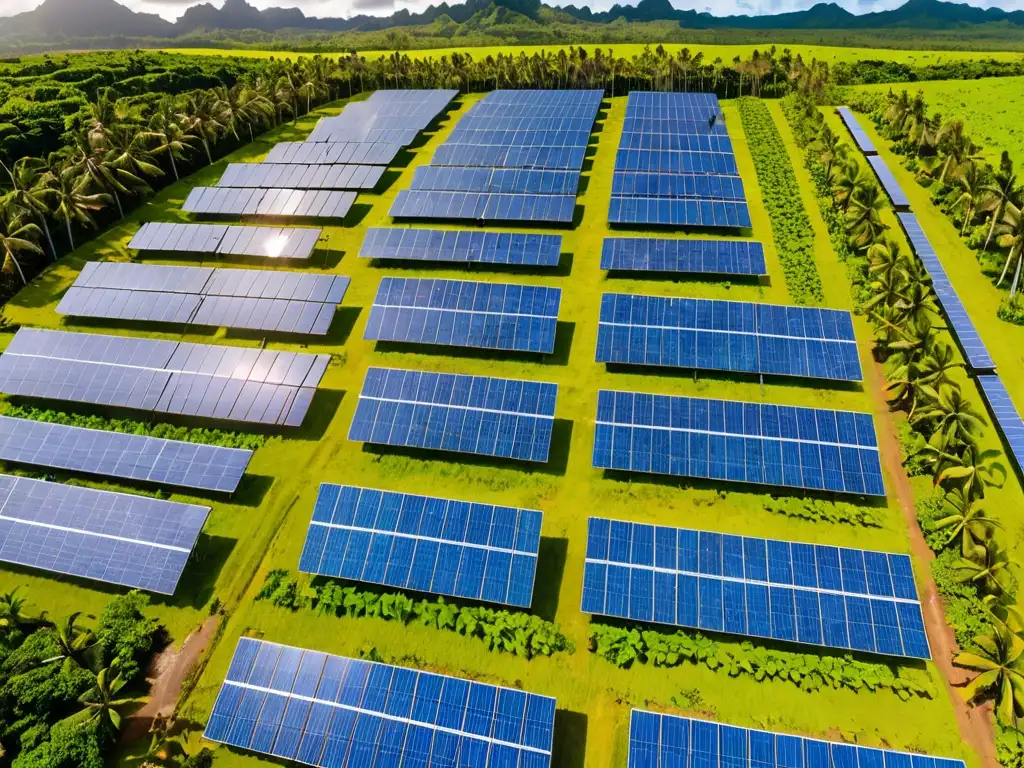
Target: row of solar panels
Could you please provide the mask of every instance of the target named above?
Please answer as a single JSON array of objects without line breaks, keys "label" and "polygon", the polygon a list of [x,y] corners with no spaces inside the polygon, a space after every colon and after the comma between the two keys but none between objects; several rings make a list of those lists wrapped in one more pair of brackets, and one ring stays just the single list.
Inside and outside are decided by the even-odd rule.
[{"label": "row of solar panels", "polygon": [[316,219],[345,217],[356,200],[356,192],[328,190],[273,189],[241,189],[222,187],[196,187],[189,194],[182,206],[182,211],[204,215],[246,216],[266,216],[286,218],[305,218]]},{"label": "row of solar panels", "polygon": [[271,189],[275,188],[331,190],[373,190],[384,174],[385,166],[347,164],[317,165],[295,164],[234,163],[229,165],[217,183],[217,187]]},{"label": "row of solar panels", "polygon": [[409,144],[442,113],[446,110],[451,101],[458,96],[458,91],[437,89],[431,90],[400,89],[375,91],[366,100],[348,103],[340,115],[322,118],[309,136],[306,142],[323,143],[349,142],[372,143],[384,142],[404,146]]},{"label": "row of solar panels", "polygon": [[[516,766],[520,768],[551,768],[557,703],[554,698],[480,682],[371,661],[359,660],[243,637],[238,642],[203,735],[206,739],[285,760],[326,768],[336,766]],[[828,768],[859,765],[863,768],[965,768],[962,761],[806,738],[633,709],[630,718],[628,768],[747,768]]]},{"label": "row of solar panels", "polygon": [[311,256],[322,234],[322,229],[234,226],[212,224],[144,223],[129,243],[128,247],[135,250],[144,251],[197,254],[204,255],[307,259]]}]

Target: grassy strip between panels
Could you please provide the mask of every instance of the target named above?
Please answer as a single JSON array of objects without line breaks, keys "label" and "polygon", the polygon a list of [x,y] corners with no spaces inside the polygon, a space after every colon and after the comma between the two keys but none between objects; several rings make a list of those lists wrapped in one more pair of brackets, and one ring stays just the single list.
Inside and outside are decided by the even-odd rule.
[{"label": "grassy strip between panels", "polygon": [[426,626],[481,639],[491,651],[509,653],[529,659],[539,655],[548,656],[561,652],[574,653],[575,646],[560,630],[557,624],[524,612],[513,612],[478,606],[461,606],[445,601],[443,597],[432,600],[414,600],[402,592],[382,593],[347,585],[331,580],[316,584],[301,584],[284,569],[270,571],[255,600],[268,600],[274,605],[294,610],[312,610],[327,616],[373,617],[405,624],[415,621]]}]

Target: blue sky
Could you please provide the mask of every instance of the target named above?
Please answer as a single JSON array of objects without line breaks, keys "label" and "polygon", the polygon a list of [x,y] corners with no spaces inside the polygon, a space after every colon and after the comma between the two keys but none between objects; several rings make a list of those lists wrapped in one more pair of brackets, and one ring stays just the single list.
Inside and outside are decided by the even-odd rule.
[{"label": "blue sky", "polygon": [[[359,13],[386,14],[400,8],[418,11],[439,0],[248,0],[258,8],[275,7],[299,7],[308,15],[319,16],[348,17]],[[677,8],[713,11],[717,15],[741,13],[750,14],[767,14],[804,9],[814,4],[814,0],[672,0]],[[168,19],[175,19],[189,6],[197,4],[198,0],[118,0],[135,10],[157,13]],[[905,0],[838,0],[839,4],[856,13],[889,9],[901,5]],[[13,14],[32,9],[43,0],[0,0],[0,16]],[[1024,10],[1024,0],[971,0],[971,4],[981,7],[995,6],[1010,10]],[[576,4],[586,3],[596,10],[606,10],[617,0],[575,0]],[[555,0],[554,4],[567,4],[567,0]],[[214,0],[214,5],[220,6],[224,0]]]}]

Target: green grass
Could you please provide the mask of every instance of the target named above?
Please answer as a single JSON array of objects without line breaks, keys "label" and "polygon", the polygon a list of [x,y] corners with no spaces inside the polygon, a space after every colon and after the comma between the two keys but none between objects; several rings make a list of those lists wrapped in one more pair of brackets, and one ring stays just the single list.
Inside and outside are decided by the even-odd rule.
[{"label": "green grass", "polygon": [[964,122],[967,134],[984,147],[984,157],[997,167],[1001,150],[1007,150],[1019,167],[1024,163],[1024,129],[1019,118],[1024,110],[1024,77],[973,80],[968,83],[953,81],[940,81],[891,85],[856,86],[857,91],[887,93],[890,89],[897,93],[904,88],[912,94],[922,90],[930,113],[939,112],[944,120],[959,119]]},{"label": "green grass", "polygon": [[[573,255],[569,273],[511,275],[474,270],[474,279],[553,285],[563,289],[559,351],[550,361],[523,361],[476,354],[382,351],[362,339],[368,309],[382,274],[467,277],[462,270],[434,269],[382,270],[356,257],[367,226],[388,225],[387,211],[398,190],[409,186],[415,166],[425,163],[475,97],[469,97],[413,157],[383,194],[360,196],[359,223],[332,228],[330,270],[353,277],[343,310],[327,341],[310,341],[308,350],[336,354],[303,428],[258,450],[249,472],[263,480],[239,495],[253,506],[212,499],[213,512],[207,531],[222,541],[226,555],[190,565],[183,576],[182,597],[158,602],[155,611],[178,642],[199,622],[214,594],[227,603],[231,613],[223,636],[184,711],[196,723],[205,722],[238,637],[250,631],[276,641],[351,655],[370,644],[387,660],[530,689],[559,699],[556,766],[623,766],[630,706],[670,709],[670,698],[684,692],[700,692],[691,711],[729,722],[963,757],[977,764],[959,740],[952,708],[935,665],[924,665],[937,689],[936,699],[902,702],[894,695],[829,690],[807,695],[788,683],[733,679],[700,667],[618,669],[587,651],[588,619],[579,609],[588,514],[735,533],[907,552],[907,532],[895,502],[882,503],[884,526],[874,529],[799,520],[763,510],[764,495],[747,487],[656,477],[611,478],[590,467],[597,389],[612,388],[875,412],[870,393],[857,386],[815,386],[808,382],[735,380],[726,376],[608,372],[594,361],[600,294],[607,290],[787,303],[787,293],[735,104],[725,102],[724,109],[751,207],[754,237],[765,242],[769,285],[685,281],[608,279],[599,268],[615,155],[625,111],[625,98],[613,99],[594,136],[594,152],[587,169],[582,222],[564,234],[563,252]],[[531,661],[487,652],[479,641],[415,626],[405,627],[373,619],[324,618],[307,612],[292,613],[252,600],[266,572],[274,567],[295,570],[319,483],[327,481],[543,509],[543,537],[534,606],[539,615],[558,621],[579,650]],[[550,466],[538,468],[461,457],[372,451],[345,439],[365,372],[370,364],[545,380],[559,383],[556,436]],[[216,180],[226,160],[161,194],[120,226],[45,273],[11,303],[6,315],[14,322],[58,328],[54,305],[87,258],[126,258],[125,245],[140,221],[186,218],[176,210],[193,184]],[[851,308],[845,271],[831,247],[788,127],[772,104],[814,224],[816,260],[823,276],[827,306]],[[36,603],[58,614],[76,609],[98,610],[109,594],[89,584],[2,569],[0,591],[26,582]],[[228,161],[257,160],[274,141],[301,135],[313,122],[307,119],[234,154]],[[217,761],[219,768],[252,767],[268,764],[255,756],[220,748]],[[868,387],[876,383],[868,350],[869,328],[855,320]],[[238,344],[256,341],[221,332],[214,337],[191,334],[177,338]],[[299,349],[297,345],[271,343],[274,348]]]},{"label": "green grass", "polygon": [[[901,50],[776,43],[775,47],[780,51],[789,48],[795,57],[799,53],[806,61],[814,58],[831,63],[846,62],[850,63],[866,59],[893,61],[923,66],[952,61],[987,59],[1002,61],[1020,60],[1024,54],[1012,52]],[[544,51],[556,51],[566,46],[553,44],[480,47],[459,47],[402,51],[413,58],[436,58],[454,53],[471,54],[476,60],[501,54],[518,54],[522,52],[530,55]],[[772,48],[773,43],[722,45],[695,43],[689,44],[666,43],[663,47],[672,54],[688,46],[693,54],[702,51],[709,62],[718,57],[728,63],[737,55],[747,58],[753,49],[766,50]],[[173,53],[225,56],[294,58],[311,55],[286,51],[263,51],[240,49],[194,48],[160,48],[165,51]],[[611,44],[595,46],[590,44],[581,46],[592,52],[597,46],[605,50],[611,49],[616,55],[630,57],[640,55],[647,46],[643,44]],[[364,51],[360,54],[371,59],[389,55],[392,51]]]}]

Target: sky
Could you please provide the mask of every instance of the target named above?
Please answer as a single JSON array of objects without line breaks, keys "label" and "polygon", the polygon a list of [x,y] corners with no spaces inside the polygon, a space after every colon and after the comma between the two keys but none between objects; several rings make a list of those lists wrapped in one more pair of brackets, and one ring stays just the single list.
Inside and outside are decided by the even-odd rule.
[{"label": "sky", "polygon": [[[247,0],[260,9],[274,6],[283,7],[299,7],[309,16],[332,17],[348,17],[362,13],[385,15],[402,8],[417,12],[440,0]],[[818,0],[713,0],[713,12],[717,15],[746,14],[769,14],[806,9]],[[117,0],[134,10],[160,14],[169,20],[174,20],[189,6],[198,4],[198,0]],[[890,9],[902,5],[905,0],[836,0],[848,10],[857,13]],[[40,4],[43,0],[0,0],[0,16],[10,15],[30,10]],[[1024,0],[969,0],[970,4],[981,7],[1000,7],[1006,10],[1024,10]],[[671,0],[677,8],[712,12],[711,4],[706,0]],[[635,0],[575,0],[576,5],[586,4],[595,10],[606,10],[618,1],[635,5]],[[546,0],[551,4],[564,5],[574,0]],[[224,0],[214,0],[213,4],[219,7]]]}]

